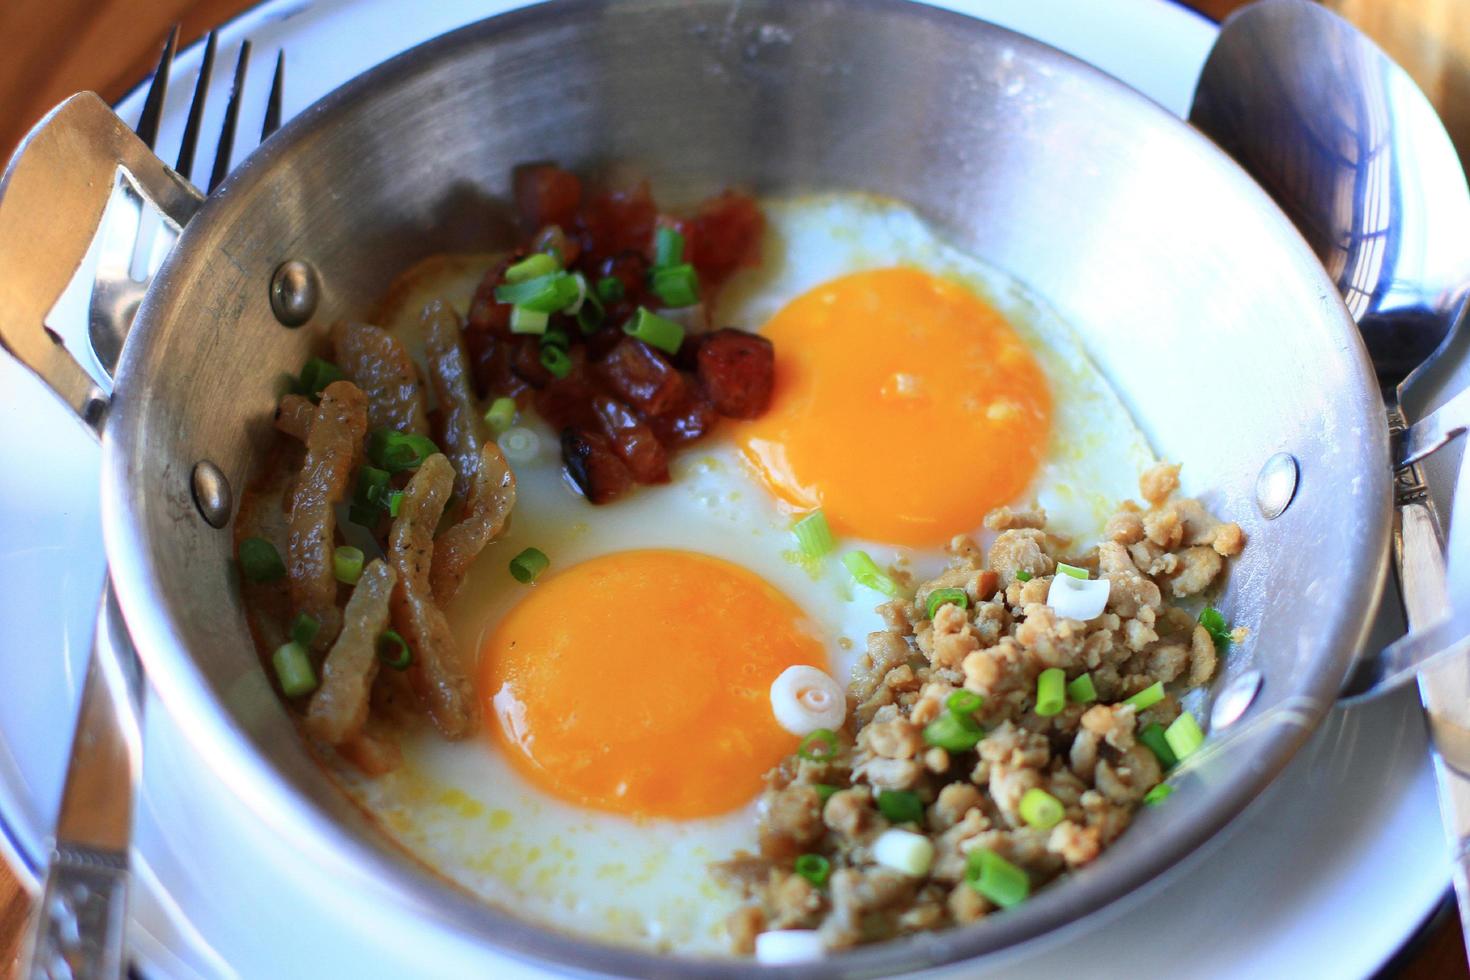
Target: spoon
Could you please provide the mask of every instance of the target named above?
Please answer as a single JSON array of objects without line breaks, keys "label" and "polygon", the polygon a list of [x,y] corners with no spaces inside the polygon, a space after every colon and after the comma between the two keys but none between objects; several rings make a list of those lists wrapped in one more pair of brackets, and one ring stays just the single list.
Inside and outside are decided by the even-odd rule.
[{"label": "spoon", "polygon": [[1470,937],[1470,663],[1445,636],[1463,637],[1464,612],[1452,608],[1436,517],[1416,463],[1464,430],[1470,415],[1470,393],[1463,392],[1430,412],[1430,400],[1461,357],[1470,353],[1470,327],[1463,325],[1470,288],[1470,190],[1452,143],[1428,100],[1403,70],[1350,24],[1310,0],[1260,0],[1227,19],[1205,65],[1191,108],[1190,121],[1236,159],[1273,197],[1312,246],[1357,322],[1385,394],[1397,478],[1395,555],[1410,633],[1381,656],[1365,659],[1343,689],[1348,696],[1384,689],[1416,672],[1433,740],[1442,816],[1456,862],[1454,878],[1463,933]]}]

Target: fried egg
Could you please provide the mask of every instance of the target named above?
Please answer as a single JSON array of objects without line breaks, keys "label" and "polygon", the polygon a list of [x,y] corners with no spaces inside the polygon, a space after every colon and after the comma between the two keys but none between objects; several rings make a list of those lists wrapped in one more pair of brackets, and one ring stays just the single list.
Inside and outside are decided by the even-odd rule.
[{"label": "fried egg", "polygon": [[[592,507],[572,491],[561,473],[557,435],[529,412],[516,422],[533,444],[513,458],[519,497],[509,530],[483,553],[446,612],[478,684],[484,732],[451,744],[426,728],[404,736],[404,766],[374,781],[341,772],[348,791],[414,856],[486,900],[549,927],[614,942],[696,954],[728,951],[721,923],[743,900],[711,879],[708,865],[756,848],[756,809],[762,774],[799,744],[771,716],[769,685],[789,665],[820,666],[844,683],[869,634],[883,625],[874,607],[886,597],[854,582],[838,556],[860,548],[901,577],[935,574],[953,534],[982,534],[981,519],[995,505],[1045,506],[1052,526],[1088,545],[1153,457],[1141,433],[1067,325],[1014,280],[943,242],[912,210],[896,202],[851,193],[763,201],[768,227],[761,266],[739,273],[722,291],[714,322],[765,332],[776,344],[776,382],[771,409],[759,420],[723,424],[712,436],[673,454],[669,485],[641,488],[605,508]],[[452,262],[398,292],[384,326],[409,333],[422,301],[444,295],[463,312],[474,283]],[[837,552],[816,562],[800,554],[790,531],[794,518],[821,506],[838,540]],[[532,585],[516,581],[507,563],[527,546],[544,551],[551,565]]]}]

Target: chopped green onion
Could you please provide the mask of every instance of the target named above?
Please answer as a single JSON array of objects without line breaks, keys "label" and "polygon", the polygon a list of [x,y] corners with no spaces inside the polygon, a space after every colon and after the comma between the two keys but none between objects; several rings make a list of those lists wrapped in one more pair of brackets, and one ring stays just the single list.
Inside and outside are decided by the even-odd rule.
[{"label": "chopped green onion", "polygon": [[314,617],[304,612],[297,615],[290,628],[290,633],[292,641],[304,647],[310,647],[320,630],[320,622]]},{"label": "chopped green onion", "polygon": [[577,311],[576,316],[580,331],[584,336],[593,334],[601,325],[605,317],[605,307],[603,303],[593,291],[587,291],[581,308]]},{"label": "chopped green onion", "polygon": [[1029,571],[1023,570],[1018,570],[1015,574],[1015,579],[1023,583],[1032,580],[1033,576]]},{"label": "chopped green onion", "polygon": [[932,867],[935,850],[933,841],[923,834],[895,828],[884,831],[871,845],[871,855],[874,862],[883,867],[890,868],[912,878],[921,878],[927,875]]},{"label": "chopped green onion", "polygon": [[1171,795],[1174,791],[1173,787],[1166,783],[1160,783],[1149,790],[1143,797],[1143,803],[1147,805],[1156,805]]},{"label": "chopped green onion", "polygon": [[881,790],[878,796],[877,803],[880,813],[891,822],[896,823],[920,822],[923,817],[923,804],[914,792],[903,790]]},{"label": "chopped green onion", "polygon": [[665,268],[656,269],[652,276],[652,289],[667,308],[681,308],[695,305],[698,301],[698,278],[692,266],[686,263]]},{"label": "chopped green onion", "polygon": [[808,761],[819,762],[829,761],[837,754],[838,742],[836,734],[830,729],[821,728],[813,731],[804,737],[798,748],[797,753],[799,757]]},{"label": "chopped green onion", "polygon": [[387,428],[377,428],[368,436],[367,455],[374,465],[391,474],[416,469],[430,456],[440,452],[435,443],[427,437],[416,433],[405,433]]},{"label": "chopped green onion", "polygon": [[946,701],[946,706],[949,712],[963,716],[969,716],[983,706],[984,700],[983,696],[970,691],[961,689],[951,693]]},{"label": "chopped green onion", "polygon": [[559,347],[547,345],[542,347],[539,360],[542,366],[557,379],[564,379],[569,375],[571,368],[571,361],[566,351]]},{"label": "chopped green onion", "polygon": [[333,555],[333,563],[334,577],[340,582],[350,585],[355,585],[359,580],[363,571],[365,556],[360,549],[350,546],[343,546],[335,549]]},{"label": "chopped green onion", "polygon": [[510,329],[513,334],[536,335],[545,333],[549,317],[548,313],[531,311],[518,306],[513,308],[510,320]]},{"label": "chopped green onion", "polygon": [[570,339],[565,331],[558,327],[552,327],[542,334],[540,342],[541,347],[556,346],[565,352],[570,346]]},{"label": "chopped green onion", "polygon": [[1178,759],[1168,743],[1163,726],[1158,723],[1151,723],[1143,728],[1138,734],[1137,739],[1153,753],[1163,768],[1167,770],[1177,764]]},{"label": "chopped green onion", "polygon": [[358,482],[349,511],[349,520],[365,527],[375,526],[389,505],[389,485],[390,475],[386,470],[364,465],[359,472]]},{"label": "chopped green onion", "polygon": [[654,267],[659,268],[677,265],[683,262],[685,243],[684,237],[676,228],[661,226],[655,230]]},{"label": "chopped green onion", "polygon": [[1097,693],[1090,673],[1084,673],[1068,683],[1066,687],[1066,695],[1071,702],[1081,704],[1090,703],[1097,700]]},{"label": "chopped green onion", "polygon": [[792,530],[802,554],[809,558],[819,558],[829,553],[836,545],[825,516],[821,510],[814,510],[794,524]]},{"label": "chopped green onion", "polygon": [[337,365],[318,357],[310,357],[304,365],[295,386],[296,392],[315,399],[325,387],[336,381],[345,379],[346,375]]},{"label": "chopped green onion", "polygon": [[1026,823],[1037,829],[1048,830],[1060,823],[1065,814],[1064,807],[1058,799],[1042,789],[1034,787],[1027,790],[1021,797],[1018,808],[1019,814]]},{"label": "chopped green onion", "polygon": [[844,555],[842,561],[856,582],[892,597],[897,597],[900,590],[892,578],[882,572],[870,556],[864,551],[858,550]]},{"label": "chopped green onion", "polygon": [[968,853],[965,881],[974,889],[997,906],[1007,908],[1017,905],[1028,897],[1030,889],[1030,881],[1027,873],[988,848],[975,848]]},{"label": "chopped green onion", "polygon": [[613,303],[623,299],[626,291],[624,285],[621,280],[614,276],[605,276],[596,283],[594,290],[597,297],[605,303]]},{"label": "chopped green onion", "polygon": [[495,297],[498,302],[511,304],[518,309],[547,314],[557,312],[574,303],[580,294],[580,287],[573,276],[559,271],[520,282],[503,284],[495,289]]},{"label": "chopped green onion", "polygon": [[408,668],[412,663],[413,659],[412,652],[404,638],[394,630],[386,630],[379,635],[376,645],[377,655],[383,663],[393,669],[402,671]]},{"label": "chopped green onion", "polygon": [[402,502],[406,495],[406,491],[391,491],[388,496],[388,502],[387,509],[390,516],[396,518],[399,514]]},{"label": "chopped green onion", "polygon": [[560,271],[560,266],[556,258],[546,253],[536,253],[521,261],[512,265],[505,270],[504,277],[504,282],[514,284],[544,276]]},{"label": "chopped green onion", "polygon": [[1162,682],[1156,682],[1124,700],[1123,704],[1131,705],[1140,711],[1146,709],[1163,700],[1165,694]]},{"label": "chopped green onion", "polygon": [[640,305],[632,318],[623,327],[624,333],[672,355],[677,353],[684,337],[684,328],[674,321],[658,316]]},{"label": "chopped green onion", "polygon": [[963,610],[968,608],[968,597],[964,590],[959,588],[942,588],[933,590],[927,598],[926,606],[928,618],[932,620],[939,607],[945,604],[954,604]]},{"label": "chopped green onion", "polygon": [[1180,761],[1194,753],[1203,745],[1204,735],[1194,717],[1188,712],[1184,712],[1166,729],[1164,734],[1169,746]]},{"label": "chopped green onion", "polygon": [[829,860],[821,855],[808,853],[796,858],[794,867],[795,872],[816,887],[821,887],[827,881],[831,868]]},{"label": "chopped green onion", "polygon": [[818,795],[820,800],[824,803],[834,794],[840,790],[840,787],[827,784],[814,784],[814,788]]},{"label": "chopped green onion", "polygon": [[1035,712],[1040,716],[1049,717],[1058,714],[1066,704],[1065,686],[1066,688],[1065,673],[1061,668],[1047,668],[1038,676]]},{"label": "chopped green onion", "polygon": [[927,744],[953,752],[967,751],[975,747],[985,736],[984,729],[971,718],[951,711],[940,715],[923,729],[923,738]]},{"label": "chopped green onion", "polygon": [[509,564],[509,569],[513,577],[522,584],[531,584],[549,565],[549,558],[539,549],[532,547],[528,547],[512,558]]},{"label": "chopped green onion", "polygon": [[261,537],[248,537],[241,541],[239,547],[239,562],[242,573],[246,579],[255,582],[266,582],[278,580],[286,574],[286,568],[279,553],[273,544]]},{"label": "chopped green onion", "polygon": [[1056,571],[1060,574],[1064,574],[1074,578],[1085,580],[1089,579],[1089,574],[1087,570],[1079,567],[1060,562],[1056,564]]},{"label": "chopped green onion", "polygon": [[484,421],[497,435],[509,429],[514,423],[517,411],[517,405],[515,399],[508,397],[501,397],[494,400],[484,416]]},{"label": "chopped green onion", "polygon": [[1217,610],[1212,607],[1206,607],[1200,611],[1198,619],[1199,625],[1203,626],[1213,639],[1218,650],[1222,652],[1228,649],[1233,639],[1231,630],[1223,615]]},{"label": "chopped green onion", "polygon": [[318,683],[308,654],[304,646],[295,642],[289,642],[279,647],[272,656],[273,667],[283,692],[288,697],[298,697],[314,690]]}]

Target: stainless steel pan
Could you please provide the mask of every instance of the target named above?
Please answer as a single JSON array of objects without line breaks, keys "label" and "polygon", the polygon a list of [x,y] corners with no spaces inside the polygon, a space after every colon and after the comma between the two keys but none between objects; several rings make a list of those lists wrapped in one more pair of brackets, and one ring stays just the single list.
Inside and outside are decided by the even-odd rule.
[{"label": "stainless steel pan", "polygon": [[[691,197],[734,183],[768,192],[826,188],[864,189],[910,201],[955,241],[1028,283],[1074,324],[1163,457],[1185,460],[1188,482],[1216,513],[1241,522],[1252,538],[1220,602],[1251,637],[1234,649],[1208,699],[1215,730],[1167,806],[1149,809],[1106,857],[1064,885],[972,927],[855,951],[801,971],[813,975],[882,975],[988,954],[1064,925],[1120,899],[1197,850],[1265,789],[1332,704],[1381,594],[1390,537],[1391,471],[1383,407],[1356,328],[1316,258],[1265,194],[1211,143],[1122,84],[1045,46],[975,20],[900,1],[559,0],[459,30],[382,65],[312,107],[266,143],[207,201],[155,159],[94,95],[69,99],[30,135],[0,187],[0,336],[103,440],[102,508],[112,583],[152,685],[246,806],[301,850],[306,873],[340,876],[378,898],[385,918],[436,917],[493,947],[584,970],[653,977],[691,970],[694,964],[557,936],[473,899],[403,859],[321,774],[264,677],[244,623],[223,515],[274,437],[270,421],[282,376],[297,369],[332,320],[362,311],[395,273],[429,252],[502,244],[510,238],[508,174],[515,163],[548,157],[580,171],[626,161],[638,165],[665,197]],[[118,173],[184,232],[147,294],[108,398],[41,322],[82,256]],[[282,325],[283,299],[312,314],[303,327]],[[731,974],[749,965],[698,963],[703,975]]]}]

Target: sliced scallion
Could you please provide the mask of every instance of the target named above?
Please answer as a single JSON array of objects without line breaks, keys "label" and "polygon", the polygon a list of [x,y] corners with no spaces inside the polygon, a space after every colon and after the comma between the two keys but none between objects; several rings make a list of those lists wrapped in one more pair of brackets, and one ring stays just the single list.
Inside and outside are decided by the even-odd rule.
[{"label": "sliced scallion", "polygon": [[1222,613],[1212,607],[1206,607],[1200,611],[1198,619],[1199,625],[1203,626],[1213,639],[1218,650],[1224,652],[1230,645],[1233,639],[1231,630]]},{"label": "sliced scallion", "polygon": [[1204,735],[1194,717],[1188,712],[1184,712],[1164,731],[1165,739],[1177,758],[1181,760],[1187,758],[1203,745]]},{"label": "sliced scallion", "polygon": [[826,518],[821,510],[814,510],[793,524],[792,530],[802,554],[809,558],[821,558],[834,549],[835,542]]},{"label": "sliced scallion", "polygon": [[667,308],[681,308],[695,305],[698,301],[698,277],[693,267],[687,263],[664,268],[656,269],[652,276],[652,289]]},{"label": "sliced scallion", "polygon": [[384,664],[395,670],[406,670],[412,663],[412,652],[405,639],[398,632],[391,630],[386,630],[379,635],[376,645],[377,655]]},{"label": "sliced scallion", "polygon": [[1165,736],[1165,731],[1162,725],[1158,723],[1150,723],[1138,733],[1137,739],[1153,753],[1162,767],[1166,770],[1177,764],[1178,759],[1169,744]]},{"label": "sliced scallion", "polygon": [[518,306],[513,308],[509,324],[512,334],[539,335],[545,333],[549,319],[549,314],[542,312],[533,311]]},{"label": "sliced scallion", "polygon": [[254,582],[268,582],[278,580],[287,573],[283,560],[274,545],[262,537],[247,537],[239,543],[239,562],[242,574],[248,580]]},{"label": "sliced scallion", "polygon": [[1015,579],[1023,583],[1032,580],[1033,576],[1029,571],[1023,570],[1018,570],[1015,574]]},{"label": "sliced scallion", "polygon": [[559,263],[552,255],[544,253],[536,253],[512,265],[505,270],[504,282],[514,284],[552,274],[561,270]]},{"label": "sliced scallion", "polygon": [[569,375],[572,365],[571,361],[566,351],[559,346],[547,345],[541,348],[539,358],[541,365],[557,379],[564,379]]},{"label": "sliced scallion", "polygon": [[840,790],[840,787],[828,784],[813,784],[820,800],[824,803],[834,794]]},{"label": "sliced scallion", "polygon": [[896,824],[923,821],[923,805],[915,792],[904,790],[881,790],[878,796],[877,803],[880,813],[891,822]]},{"label": "sliced scallion", "polygon": [[1079,567],[1064,563],[1058,562],[1056,566],[1057,573],[1067,575],[1071,577],[1083,580],[1088,580],[1090,576],[1087,570]]},{"label": "sliced scallion", "polygon": [[348,585],[355,585],[359,580],[363,571],[365,559],[365,555],[360,549],[350,546],[342,546],[335,549],[333,555],[333,564],[334,576],[338,581]]},{"label": "sliced scallion", "polygon": [[826,858],[817,854],[807,853],[797,857],[794,864],[795,872],[816,887],[820,887],[825,884],[829,876],[831,868],[830,861]]},{"label": "sliced scallion", "polygon": [[517,412],[517,405],[515,399],[508,397],[501,397],[494,400],[484,416],[485,422],[497,435],[506,431],[514,424]]},{"label": "sliced scallion", "polygon": [[1064,807],[1058,799],[1042,789],[1034,787],[1029,789],[1022,795],[1018,807],[1018,811],[1023,820],[1032,827],[1043,830],[1048,830],[1060,823],[1065,814]]},{"label": "sliced scallion", "polygon": [[559,271],[520,282],[501,285],[494,290],[497,302],[510,304],[519,309],[546,314],[557,312],[576,302],[580,292],[579,286],[573,276]]},{"label": "sliced scallion", "polygon": [[1143,803],[1146,805],[1156,805],[1171,795],[1174,791],[1173,787],[1166,783],[1160,783],[1149,790],[1143,797]]},{"label": "sliced scallion", "polygon": [[1048,668],[1039,674],[1037,684],[1037,697],[1035,711],[1039,716],[1048,717],[1058,714],[1066,704],[1066,687],[1065,672],[1060,668]]},{"label": "sliced scallion", "polygon": [[860,584],[893,597],[897,597],[900,590],[892,578],[882,572],[870,556],[864,550],[850,552],[843,556],[842,561],[854,579]]},{"label": "sliced scallion", "polygon": [[549,558],[539,549],[532,547],[528,547],[512,558],[509,564],[509,569],[513,577],[522,584],[531,584],[549,565]]},{"label": "sliced scallion", "polygon": [[291,624],[290,633],[292,641],[304,647],[310,647],[320,629],[320,622],[314,617],[304,612],[299,614]]},{"label": "sliced scallion", "polygon": [[416,469],[430,456],[438,452],[438,448],[432,440],[421,434],[400,432],[389,428],[377,428],[370,433],[367,446],[367,456],[375,466],[391,474]]},{"label": "sliced scallion", "polygon": [[1165,696],[1164,688],[1162,682],[1156,682],[1126,699],[1121,703],[1132,706],[1137,710],[1142,711],[1160,702]]},{"label": "sliced scallion", "polygon": [[955,604],[962,610],[968,609],[968,597],[964,590],[959,588],[941,588],[930,591],[926,603],[926,610],[928,618],[932,620],[940,606],[947,604]]},{"label": "sliced scallion", "polygon": [[676,228],[661,226],[656,229],[654,248],[654,267],[659,268],[677,265],[684,262],[685,238]]},{"label": "sliced scallion", "polygon": [[1089,673],[1085,673],[1075,678],[1066,685],[1066,693],[1069,700],[1074,703],[1083,704],[1090,703],[1097,700],[1097,694],[1094,683]]},{"label": "sliced scallion", "polygon": [[678,323],[653,313],[646,308],[640,306],[632,317],[624,325],[623,329],[626,334],[670,354],[677,354],[684,337],[684,328]]},{"label": "sliced scallion", "polygon": [[924,727],[922,734],[927,744],[953,752],[967,751],[974,748],[985,736],[984,729],[970,717],[953,712],[947,712],[940,715]]},{"label": "sliced scallion", "polygon": [[304,365],[295,384],[295,392],[315,399],[325,387],[336,381],[345,379],[346,375],[337,365],[318,357],[310,357]]},{"label": "sliced scallion", "polygon": [[283,693],[288,697],[299,697],[316,689],[317,681],[310,658],[304,646],[295,642],[289,642],[277,648],[272,657],[272,663]]},{"label": "sliced scallion", "polygon": [[829,729],[822,728],[812,731],[802,739],[797,751],[799,757],[808,761],[819,762],[829,761],[837,754],[838,742],[835,732]]},{"label": "sliced scallion", "polygon": [[626,292],[624,285],[621,280],[614,276],[606,276],[598,280],[594,287],[595,295],[604,303],[614,303],[623,299]]},{"label": "sliced scallion", "polygon": [[946,700],[946,707],[949,712],[963,716],[967,716],[983,707],[984,699],[982,695],[963,689],[952,692]]},{"label": "sliced scallion", "polygon": [[988,848],[975,848],[968,853],[965,881],[976,891],[1001,908],[1012,907],[1027,899],[1030,889],[1030,880],[1026,872]]}]

